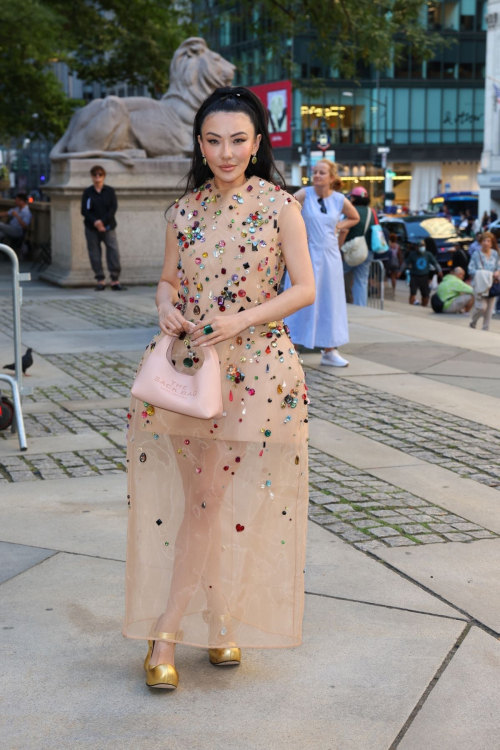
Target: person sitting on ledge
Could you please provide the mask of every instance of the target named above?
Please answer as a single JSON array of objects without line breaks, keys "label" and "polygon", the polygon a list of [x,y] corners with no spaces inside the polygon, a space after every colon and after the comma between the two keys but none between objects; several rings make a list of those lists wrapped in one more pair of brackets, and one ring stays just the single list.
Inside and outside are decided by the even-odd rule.
[{"label": "person sitting on ledge", "polygon": [[457,266],[448,274],[444,278],[439,285],[436,293],[443,304],[442,313],[456,313],[469,312],[473,305],[474,301],[473,288],[464,282],[465,273],[462,267]]},{"label": "person sitting on ledge", "polygon": [[11,209],[7,212],[0,213],[0,216],[8,219],[8,222],[0,222],[0,242],[3,242],[5,238],[11,238],[17,240],[22,240],[28,229],[31,221],[32,216],[28,204],[28,198],[27,194],[23,192],[18,192],[15,198],[16,208]]}]

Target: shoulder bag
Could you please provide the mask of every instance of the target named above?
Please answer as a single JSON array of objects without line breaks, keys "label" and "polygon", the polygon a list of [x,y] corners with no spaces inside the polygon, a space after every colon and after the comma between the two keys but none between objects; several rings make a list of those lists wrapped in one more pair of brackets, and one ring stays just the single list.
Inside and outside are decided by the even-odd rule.
[{"label": "shoulder bag", "polygon": [[[500,281],[494,279],[494,276],[493,278],[492,285],[491,285],[488,296],[489,298],[496,297],[500,296]],[[498,260],[497,262],[497,271],[498,269]]]},{"label": "shoulder bag", "polygon": [[375,254],[379,254],[387,252],[389,248],[384,232],[379,222],[376,214],[374,210],[375,209],[371,209],[374,217],[375,223],[371,228],[371,249]]},{"label": "shoulder bag", "polygon": [[500,296],[500,282],[494,282],[493,272],[485,269],[482,256],[479,249],[478,255],[482,268],[476,271],[472,284],[475,296],[486,298]]},{"label": "shoulder bag", "polygon": [[371,217],[371,211],[369,207],[367,207],[367,215],[363,235],[355,237],[343,244],[342,251],[345,262],[352,267],[356,267],[362,263],[367,259],[369,251],[365,236],[368,229]]},{"label": "shoulder bag", "polygon": [[132,396],[153,406],[195,418],[208,419],[222,416],[223,408],[221,378],[218,354],[214,346],[203,347],[204,359],[202,366],[192,373],[178,372],[173,365],[171,356],[173,345],[177,338],[164,334],[156,343],[143,363],[135,379],[131,390]]}]

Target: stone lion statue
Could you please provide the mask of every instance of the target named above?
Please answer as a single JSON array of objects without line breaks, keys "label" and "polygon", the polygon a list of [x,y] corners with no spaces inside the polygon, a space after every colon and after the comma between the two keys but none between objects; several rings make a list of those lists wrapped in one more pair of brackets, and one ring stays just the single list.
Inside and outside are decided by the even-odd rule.
[{"label": "stone lion statue", "polygon": [[133,165],[133,158],[188,155],[192,150],[192,128],[195,114],[204,99],[218,87],[230,85],[234,75],[235,66],[208,48],[206,42],[202,38],[193,37],[184,41],[175,52],[170,67],[170,86],[160,101],[146,97],[133,97],[121,98],[114,96],[94,100],[74,114],[65,133],[52,149],[50,157],[54,161],[77,158],[102,158],[117,159],[129,166]]}]

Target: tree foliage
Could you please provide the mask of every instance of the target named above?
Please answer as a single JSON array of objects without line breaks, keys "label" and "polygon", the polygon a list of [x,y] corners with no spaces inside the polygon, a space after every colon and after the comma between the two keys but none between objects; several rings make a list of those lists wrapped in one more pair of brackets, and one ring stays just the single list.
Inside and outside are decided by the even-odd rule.
[{"label": "tree foliage", "polygon": [[[291,78],[301,78],[293,64],[291,50],[286,41],[295,38],[295,59],[300,43],[307,46],[307,55],[314,67],[319,62],[334,69],[339,78],[354,79],[358,77],[359,64],[370,65],[381,71],[404,56],[410,46],[413,56],[423,60],[431,58],[439,47],[446,43],[440,35],[429,30],[427,26],[427,0],[306,0],[260,0],[254,3],[243,0],[227,0],[221,3],[227,13],[218,19],[223,25],[228,14],[239,21],[243,35],[248,39],[259,38],[264,42],[268,59],[280,59]],[[200,4],[208,14],[212,0],[200,0]],[[217,19],[212,19],[209,24],[217,23]]]},{"label": "tree foliage", "polygon": [[184,0],[24,0],[19,5],[8,0],[0,0],[0,138],[5,139],[27,135],[59,136],[65,129],[72,111],[82,102],[69,99],[64,93],[54,70],[54,62],[63,62],[86,83],[100,82],[108,86],[121,82],[146,86],[152,95],[163,93],[168,86],[169,65],[175,49],[194,29]]},{"label": "tree foliage", "polygon": [[164,93],[168,85],[169,66],[173,53],[182,41],[195,30],[190,20],[188,0],[44,0],[63,19],[66,51],[65,59],[76,74],[87,83],[98,81],[110,86],[120,82],[126,82],[132,85],[145,85],[153,96]]},{"label": "tree foliage", "polygon": [[39,133],[44,135],[57,134],[64,129],[75,104],[67,99],[50,65],[57,53],[58,39],[62,33],[61,19],[51,9],[35,0],[25,0],[20,4],[0,0],[0,103],[0,138],[5,139]]}]

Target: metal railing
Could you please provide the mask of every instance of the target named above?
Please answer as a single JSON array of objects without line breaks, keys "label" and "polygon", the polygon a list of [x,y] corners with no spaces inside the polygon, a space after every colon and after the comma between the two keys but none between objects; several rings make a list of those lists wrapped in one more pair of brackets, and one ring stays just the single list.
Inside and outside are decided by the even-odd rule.
[{"label": "metal railing", "polygon": [[380,260],[372,260],[370,264],[368,283],[368,306],[377,309],[384,310],[384,296],[385,268],[383,262]]},{"label": "metal railing", "polygon": [[0,373],[0,382],[7,382],[11,387],[14,406],[14,424],[17,431],[21,451],[27,450],[27,445],[22,411],[21,398],[23,394],[22,378],[21,329],[20,310],[22,303],[22,290],[19,281],[29,281],[32,276],[28,273],[19,273],[19,263],[16,253],[8,246],[0,243],[0,252],[4,253],[10,258],[12,269],[13,326],[14,359],[15,369],[15,376]]}]

